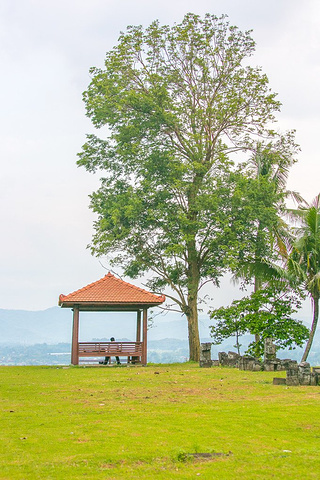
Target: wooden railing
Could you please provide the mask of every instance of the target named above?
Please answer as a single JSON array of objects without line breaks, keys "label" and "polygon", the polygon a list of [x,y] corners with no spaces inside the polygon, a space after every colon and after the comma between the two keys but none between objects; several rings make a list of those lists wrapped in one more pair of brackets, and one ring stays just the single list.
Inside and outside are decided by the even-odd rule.
[{"label": "wooden railing", "polygon": [[[78,347],[78,356],[81,357],[117,356],[125,356],[129,358],[134,357],[139,357],[139,361],[141,361],[143,342],[79,342]],[[138,359],[136,358],[136,362]]]}]

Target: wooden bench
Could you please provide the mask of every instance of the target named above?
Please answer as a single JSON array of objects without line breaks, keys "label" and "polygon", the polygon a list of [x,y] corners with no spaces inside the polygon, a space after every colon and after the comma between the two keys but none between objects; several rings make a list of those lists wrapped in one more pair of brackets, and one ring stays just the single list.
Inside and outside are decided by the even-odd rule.
[{"label": "wooden bench", "polygon": [[141,363],[142,353],[142,342],[79,342],[78,347],[78,352],[79,358],[82,357],[122,357],[122,356],[127,357],[127,363]]}]

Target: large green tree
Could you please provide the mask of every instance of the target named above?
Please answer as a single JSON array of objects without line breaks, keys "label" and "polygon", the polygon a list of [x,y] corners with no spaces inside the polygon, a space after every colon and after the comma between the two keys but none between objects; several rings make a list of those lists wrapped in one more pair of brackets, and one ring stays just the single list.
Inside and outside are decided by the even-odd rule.
[{"label": "large green tree", "polygon": [[311,204],[301,205],[297,210],[291,210],[292,217],[300,222],[300,226],[296,230],[296,240],[293,245],[291,254],[288,260],[288,268],[291,273],[296,276],[297,280],[303,282],[306,290],[311,297],[313,305],[313,318],[308,341],[301,361],[306,361],[312,345],[318,322],[319,314],[320,284],[320,193]]},{"label": "large green tree", "polygon": [[121,265],[125,274],[133,278],[148,272],[150,280],[148,286],[157,292],[169,286],[168,296],[188,318],[190,359],[199,360],[198,302],[200,289],[208,281],[217,282],[228,264],[232,249],[237,252],[242,232],[245,228],[240,216],[237,220],[231,199],[236,188],[236,176],[230,174],[232,152],[250,150],[259,137],[272,141],[277,135],[269,129],[280,106],[275,94],[269,90],[268,80],[259,67],[255,68],[247,65],[247,58],[254,53],[254,43],[249,32],[242,32],[229,24],[225,16],[219,17],[207,14],[204,18],[188,13],[180,24],[162,27],[157,20],[144,30],[141,26],[131,26],[121,35],[116,46],[107,53],[104,69],[91,68],[92,80],[84,96],[88,115],[96,128],[103,130],[102,135],[89,135],[77,162],[89,171],[103,170],[104,174],[99,190],[92,195],[91,208],[98,214],[92,246],[93,254],[111,256],[113,264]]}]

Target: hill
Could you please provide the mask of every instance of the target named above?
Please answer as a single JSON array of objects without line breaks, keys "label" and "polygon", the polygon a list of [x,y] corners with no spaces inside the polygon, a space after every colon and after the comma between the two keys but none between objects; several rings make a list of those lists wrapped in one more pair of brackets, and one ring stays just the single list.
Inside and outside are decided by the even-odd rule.
[{"label": "hill", "polygon": [[[25,344],[70,342],[72,329],[72,313],[70,309],[63,309],[59,307],[54,307],[41,311],[11,310],[0,309],[0,343],[18,343]],[[135,339],[136,317],[135,313],[121,312],[80,312],[80,340],[89,341],[93,338],[108,338],[112,336],[119,338],[125,337],[131,340]],[[185,318],[175,312],[165,315],[156,315],[148,336],[150,340],[159,340],[165,338],[187,339],[187,326]],[[200,319],[200,329],[203,337],[209,337],[208,326],[210,322],[207,316]]]},{"label": "hill", "polygon": [[[72,312],[68,309],[62,309],[58,307],[53,307],[42,311],[8,310],[0,309],[0,364],[7,364],[37,365],[42,364],[70,364],[70,349],[72,326]],[[188,358],[188,337],[186,320],[179,313],[167,313],[169,314],[155,316],[153,324],[148,333],[148,357],[150,362],[162,363],[183,362]],[[81,312],[80,319],[80,340],[89,341],[98,339],[107,341],[112,335],[119,339],[135,340],[135,314],[129,313],[95,313]],[[199,318],[200,337],[202,342],[211,342],[209,326],[212,321],[204,315]],[[320,365],[320,334],[318,330],[309,359],[311,365]],[[234,339],[230,338],[221,345],[212,347],[212,358],[218,358],[218,351],[234,351]],[[291,351],[280,351],[277,355],[281,358],[289,358],[300,360],[302,353],[301,348]],[[243,352],[251,340],[249,336],[241,338]],[[17,344],[24,347],[16,349]],[[61,356],[64,351],[65,356]]]}]

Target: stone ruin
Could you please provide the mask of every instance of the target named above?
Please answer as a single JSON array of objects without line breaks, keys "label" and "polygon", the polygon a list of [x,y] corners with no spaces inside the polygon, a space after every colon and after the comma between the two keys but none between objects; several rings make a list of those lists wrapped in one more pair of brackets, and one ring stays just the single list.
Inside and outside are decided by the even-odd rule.
[{"label": "stone ruin", "polygon": [[275,344],[273,343],[272,338],[265,338],[264,345],[264,352],[263,371],[283,371],[287,370],[292,363],[296,364],[297,362],[290,359],[277,359],[276,354],[277,349]]},{"label": "stone ruin", "polygon": [[264,357],[263,361],[247,354],[242,356],[234,352],[219,352],[219,364],[223,366],[234,367],[241,369],[239,370],[254,371],[285,371],[293,364],[297,364],[297,362],[290,359],[280,359],[276,357],[276,353],[277,349],[271,338],[266,338],[264,344]]},{"label": "stone ruin", "polygon": [[205,367],[207,368],[212,366],[211,353],[211,343],[201,343],[200,350],[200,367]]},{"label": "stone ruin", "polygon": [[219,364],[222,366],[235,367],[241,370],[252,371],[259,371],[263,370],[268,371],[285,371],[290,363],[293,362],[289,359],[280,359],[276,358],[274,354],[267,356],[266,355],[263,361],[247,354],[242,356],[234,352],[229,351],[228,353],[223,352],[219,352]]},{"label": "stone ruin", "polygon": [[264,345],[264,358],[265,362],[268,361],[274,361],[276,358],[276,345],[273,343],[272,338],[265,338]]},{"label": "stone ruin", "polygon": [[298,365],[292,365],[287,369],[286,386],[308,385],[315,386],[319,384],[320,377],[319,373],[316,368],[311,371],[310,363],[306,362],[302,362]]},{"label": "stone ruin", "polygon": [[219,363],[221,366],[238,367],[239,365],[239,361],[241,357],[240,355],[234,352],[229,351],[228,353],[222,352],[218,352]]},{"label": "stone ruin", "polygon": [[297,361],[289,359],[280,359],[276,358],[276,348],[271,339],[266,339],[265,343],[264,360],[262,361],[254,357],[247,355],[242,356],[234,352],[218,352],[219,360],[211,360],[211,343],[202,343],[200,351],[200,367],[224,366],[237,368],[248,371],[287,371],[286,378],[274,378],[273,383],[276,385],[285,384],[289,386],[302,385],[320,385],[320,367],[314,367],[311,372],[310,364],[306,362],[297,363]]},{"label": "stone ruin", "polygon": [[259,371],[263,370],[263,363],[258,359],[254,357],[247,355],[245,355],[240,357],[239,364],[239,370],[254,371]]}]

